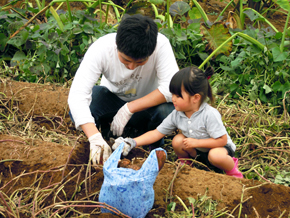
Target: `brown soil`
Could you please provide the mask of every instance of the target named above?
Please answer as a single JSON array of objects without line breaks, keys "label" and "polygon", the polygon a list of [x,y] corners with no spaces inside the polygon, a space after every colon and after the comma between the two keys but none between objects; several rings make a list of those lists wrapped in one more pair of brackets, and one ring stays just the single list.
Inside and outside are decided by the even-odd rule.
[{"label": "brown soil", "polygon": [[[0,78],[0,115],[9,110],[19,113],[22,117],[20,122],[16,116],[11,118],[10,124],[4,126],[0,121],[0,198],[2,191],[7,196],[11,196],[16,192],[24,194],[29,189],[38,190],[53,187],[51,194],[46,196],[42,203],[42,207],[33,209],[37,212],[55,203],[53,196],[58,195],[57,202],[68,200],[85,200],[87,205],[98,200],[98,194],[101,188],[104,178],[101,166],[97,168],[88,167],[89,150],[87,140],[81,132],[75,130],[68,115],[67,97],[69,89],[65,87],[60,87],[53,85],[45,85],[8,81]],[[177,203],[177,211],[185,210],[175,196],[180,197],[189,207],[188,197],[196,198],[204,194],[219,202],[218,208],[227,210],[231,214],[237,218],[241,207],[241,217],[254,218],[258,217],[265,218],[289,217],[290,211],[290,187],[244,179],[239,179],[186,166],[178,172],[178,164],[168,161],[161,170],[154,185],[155,195],[155,202],[153,208],[146,217],[154,217],[154,213],[164,217],[167,206],[172,200]],[[210,0],[199,3],[207,13],[219,13],[226,5],[221,1]],[[279,31],[283,31],[286,15],[276,12],[269,20]],[[141,149],[134,149],[127,158],[131,159],[135,157],[145,158],[149,153]],[[94,206],[77,208],[80,212],[92,213]],[[84,9],[81,3],[74,2],[70,5],[76,9]],[[216,15],[208,15],[211,22],[216,19]],[[9,0],[0,0],[0,6],[6,4]],[[172,185],[170,185],[177,171],[177,175]],[[31,217],[23,213],[19,217]],[[3,198],[0,199],[0,204],[4,205]],[[94,214],[100,215],[99,208]],[[81,187],[80,191],[76,192],[77,186]],[[90,175],[86,169],[91,169]],[[24,127],[22,121],[26,121]],[[4,211],[0,208],[0,214]]]},{"label": "brown soil", "polygon": [[[98,194],[101,188],[104,178],[101,166],[97,168],[88,167],[89,149],[87,140],[81,132],[75,130],[69,118],[67,102],[68,88],[48,85],[33,84],[0,79],[0,98],[2,103],[0,110],[2,115],[8,107],[12,111],[17,108],[17,112],[25,118],[21,120],[29,120],[25,126],[21,126],[21,122],[15,117],[11,118],[11,126],[4,125],[0,128],[0,132],[5,134],[0,134],[0,195],[2,191],[7,196],[11,196],[16,190],[20,193],[26,192],[33,187],[39,190],[55,185],[51,192],[42,202],[42,209],[54,203],[53,194],[58,196],[56,202],[63,201],[70,199],[79,200],[85,199],[87,203],[98,200]],[[178,163],[166,162],[159,174],[154,184],[155,196],[155,202],[153,208],[146,217],[154,217],[154,213],[164,216],[167,206],[171,200],[177,203],[177,212],[184,209],[175,196],[180,197],[189,207],[188,197],[196,198],[205,194],[219,203],[218,209],[226,208],[234,217],[238,217],[241,200],[242,204],[241,217],[265,217],[277,218],[283,213],[283,218],[289,217],[290,211],[290,187],[244,179],[239,179],[222,174],[201,170],[187,166],[183,167],[177,174],[172,186],[170,186],[178,167]],[[131,159],[135,157],[146,158],[149,153],[142,149],[134,149],[126,158]],[[60,138],[56,136],[47,141],[44,135],[48,132],[62,135],[72,140],[65,142]],[[79,211],[91,213],[94,207],[79,207]],[[32,132],[36,126],[40,126],[44,132]],[[81,188],[79,192],[75,191],[79,185]],[[86,170],[91,168],[91,174]],[[61,187],[61,193],[56,194]],[[24,213],[19,217],[26,217]],[[0,202],[3,206],[3,197]]]}]

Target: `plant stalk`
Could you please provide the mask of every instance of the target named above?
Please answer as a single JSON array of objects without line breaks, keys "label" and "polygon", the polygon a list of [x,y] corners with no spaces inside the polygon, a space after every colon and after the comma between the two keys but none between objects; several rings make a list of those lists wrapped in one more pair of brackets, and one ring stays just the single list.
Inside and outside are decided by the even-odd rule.
[{"label": "plant stalk", "polygon": [[289,9],[285,24],[283,33],[282,38],[282,40],[280,46],[280,51],[283,52],[284,48],[284,43],[286,35],[287,27],[288,22],[289,22],[290,15],[290,11]]},{"label": "plant stalk", "polygon": [[222,47],[230,41],[237,36],[239,36],[247,40],[256,45],[262,50],[263,50],[265,46],[255,39],[243,33],[239,32],[237,33],[236,33],[229,38],[225,41],[215,50],[208,56],[198,68],[201,69],[202,69],[207,62],[219,51]]},{"label": "plant stalk", "polygon": [[69,0],[66,0],[67,8],[69,16],[70,23],[71,22],[73,22],[71,10],[69,2]]}]

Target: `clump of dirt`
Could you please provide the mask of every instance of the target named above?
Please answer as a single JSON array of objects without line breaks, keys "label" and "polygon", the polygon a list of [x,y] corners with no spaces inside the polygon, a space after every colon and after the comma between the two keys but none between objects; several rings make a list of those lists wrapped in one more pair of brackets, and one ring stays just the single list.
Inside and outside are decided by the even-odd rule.
[{"label": "clump of dirt", "polygon": [[[8,124],[10,129],[5,125],[1,128],[0,143],[0,194],[5,192],[5,196],[12,196],[23,205],[30,205],[36,195],[42,197],[38,207],[34,207],[35,213],[52,210],[50,207],[58,202],[80,201],[82,203],[75,210],[100,216],[100,203],[96,203],[104,178],[102,166],[92,167],[89,163],[89,145],[87,140],[81,132],[75,130],[69,118],[67,102],[68,89],[63,87],[11,81],[2,79],[0,85],[0,98],[7,103],[0,107],[2,113],[8,112],[8,108],[17,108],[18,112],[31,121],[25,128],[15,121]],[[195,198],[205,194],[218,202],[218,209],[226,208],[229,214],[237,217],[242,202],[241,215],[249,217],[287,217],[290,212],[289,204],[290,200],[290,188],[285,186],[244,179],[239,179],[222,174],[197,169],[186,165],[181,168],[178,163],[167,161],[158,175],[154,185],[155,195],[155,201],[152,209],[146,217],[152,217],[157,214],[161,216],[165,216],[168,204],[174,200],[177,204],[177,210],[184,210],[176,196],[182,199],[189,206],[188,196]],[[42,129],[49,129],[50,133],[59,133],[69,137],[69,141],[65,143],[56,137],[51,141],[44,141],[49,139],[36,133],[32,136],[33,125],[42,125]],[[126,158],[132,162],[134,158],[142,160],[148,156],[148,151],[135,148]],[[50,122],[44,122],[36,117],[50,117]],[[30,198],[20,198],[31,191]],[[49,189],[49,193],[40,192]],[[21,217],[29,217],[23,213]],[[19,132],[13,130],[20,128]],[[2,198],[1,204],[5,203]],[[20,193],[15,196],[15,192]]]}]

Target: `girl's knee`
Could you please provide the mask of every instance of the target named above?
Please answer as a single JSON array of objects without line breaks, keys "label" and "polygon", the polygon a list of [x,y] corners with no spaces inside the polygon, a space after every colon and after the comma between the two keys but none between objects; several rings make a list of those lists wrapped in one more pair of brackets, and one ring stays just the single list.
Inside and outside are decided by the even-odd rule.
[{"label": "girl's knee", "polygon": [[172,143],[173,148],[182,146],[183,144],[183,139],[187,138],[182,134],[178,134],[173,138]]},{"label": "girl's knee", "polygon": [[172,142],[172,146],[175,153],[178,157],[186,157],[186,158],[190,156],[191,156],[189,152],[184,150],[185,146],[183,142],[183,139],[187,138],[182,134],[178,134],[173,138]]},{"label": "girl's knee", "polygon": [[223,160],[229,156],[227,150],[224,148],[213,148],[215,149],[211,149],[208,154],[208,159],[210,163],[214,165],[223,162]]}]

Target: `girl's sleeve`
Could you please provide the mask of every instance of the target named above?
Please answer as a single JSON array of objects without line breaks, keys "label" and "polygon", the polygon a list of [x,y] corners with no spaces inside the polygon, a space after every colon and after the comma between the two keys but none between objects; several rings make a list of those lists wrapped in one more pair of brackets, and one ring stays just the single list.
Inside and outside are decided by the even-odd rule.
[{"label": "girl's sleeve", "polygon": [[222,121],[221,115],[220,114],[217,110],[213,108],[207,115],[206,120],[206,127],[207,131],[211,138],[218,138],[226,134],[227,134],[227,132],[225,127]]},{"label": "girl's sleeve", "polygon": [[176,115],[175,111],[172,111],[163,121],[157,128],[158,131],[163,134],[166,135],[170,134],[177,128],[175,120]]}]

